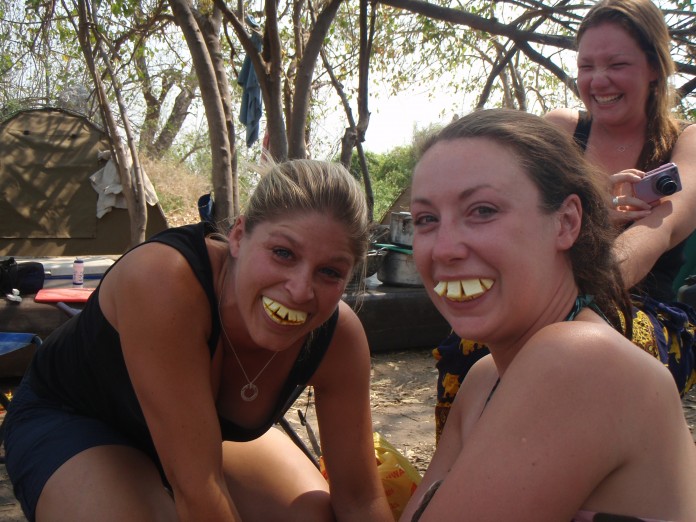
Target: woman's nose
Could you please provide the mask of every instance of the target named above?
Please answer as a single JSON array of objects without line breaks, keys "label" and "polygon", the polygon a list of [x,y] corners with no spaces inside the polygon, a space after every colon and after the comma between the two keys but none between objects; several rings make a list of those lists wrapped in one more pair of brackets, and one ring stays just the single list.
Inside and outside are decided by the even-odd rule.
[{"label": "woman's nose", "polygon": [[469,251],[461,232],[455,226],[447,225],[441,225],[438,230],[432,246],[432,256],[433,260],[446,263],[466,257]]},{"label": "woman's nose", "polygon": [[307,270],[299,269],[292,273],[286,282],[286,288],[294,302],[299,303],[303,303],[311,300],[314,296],[313,280],[312,273]]},{"label": "woman's nose", "polygon": [[601,85],[605,85],[603,84],[609,83],[609,79],[608,72],[607,68],[603,67],[599,68],[599,67],[594,69],[592,76],[591,81],[594,86]]}]

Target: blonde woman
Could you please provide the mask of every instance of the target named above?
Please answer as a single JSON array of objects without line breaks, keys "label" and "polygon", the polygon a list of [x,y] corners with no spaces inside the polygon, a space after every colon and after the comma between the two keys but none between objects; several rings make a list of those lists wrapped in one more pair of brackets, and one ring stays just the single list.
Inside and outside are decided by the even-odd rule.
[{"label": "blonde woman", "polygon": [[[369,398],[370,359],[366,337],[358,318],[340,298],[367,246],[367,210],[361,188],[344,168],[330,163],[297,160],[271,167],[261,179],[246,209],[222,241],[207,223],[170,229],[124,255],[108,272],[82,312],[45,341],[12,403],[6,422],[7,470],[27,518],[33,521],[148,521],[393,520],[375,465]],[[298,386],[313,385],[323,451],[331,486],[302,452],[283,434],[272,427],[288,408],[287,400]]]}]

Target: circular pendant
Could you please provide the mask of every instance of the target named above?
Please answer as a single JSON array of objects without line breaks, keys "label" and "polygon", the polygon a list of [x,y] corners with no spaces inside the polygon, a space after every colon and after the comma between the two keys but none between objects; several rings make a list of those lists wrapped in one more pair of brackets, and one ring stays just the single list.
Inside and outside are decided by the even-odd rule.
[{"label": "circular pendant", "polygon": [[241,397],[244,401],[249,402],[255,400],[258,395],[258,388],[254,383],[249,383],[242,387],[240,393]]}]

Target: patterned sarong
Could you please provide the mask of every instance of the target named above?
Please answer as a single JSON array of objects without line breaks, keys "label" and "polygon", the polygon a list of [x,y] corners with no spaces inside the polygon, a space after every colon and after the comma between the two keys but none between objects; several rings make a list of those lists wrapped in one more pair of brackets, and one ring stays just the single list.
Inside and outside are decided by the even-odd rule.
[{"label": "patterned sarong", "polygon": [[[696,345],[694,341],[696,332],[696,312],[689,306],[680,302],[662,303],[648,297],[642,297],[633,295],[633,343],[656,358],[666,366],[672,374],[679,392],[683,397],[696,383]],[[437,391],[437,403],[435,409],[436,442],[438,442],[446,421],[452,403],[466,374],[474,363],[489,352],[484,344],[459,338],[455,333],[451,333],[433,352],[438,372]]]}]

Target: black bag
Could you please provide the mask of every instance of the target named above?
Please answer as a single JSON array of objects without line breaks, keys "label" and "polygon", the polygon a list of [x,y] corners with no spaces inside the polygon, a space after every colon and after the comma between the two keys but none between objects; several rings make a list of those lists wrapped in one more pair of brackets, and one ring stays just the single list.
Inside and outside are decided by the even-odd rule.
[{"label": "black bag", "polygon": [[27,262],[17,263],[13,257],[0,261],[0,292],[2,295],[11,294],[13,289],[18,289],[21,295],[34,294],[44,287],[45,275],[43,264],[37,262]]}]

